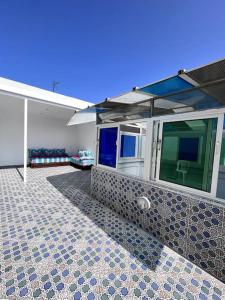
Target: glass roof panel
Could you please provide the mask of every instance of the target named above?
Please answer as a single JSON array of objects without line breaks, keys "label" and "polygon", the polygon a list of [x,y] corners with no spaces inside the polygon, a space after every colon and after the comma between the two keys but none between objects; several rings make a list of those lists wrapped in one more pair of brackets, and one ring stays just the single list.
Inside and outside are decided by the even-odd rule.
[{"label": "glass roof panel", "polygon": [[[108,105],[108,109],[110,107],[107,111],[103,112],[97,114],[97,122],[98,124],[102,123],[117,122],[121,121],[138,119],[147,118],[151,117],[151,102],[149,101],[147,102],[142,104],[136,105],[138,104],[130,104],[114,103],[110,102],[100,104],[102,105]],[[111,105],[114,104],[113,106]]]},{"label": "glass roof panel", "polygon": [[136,91],[132,91],[127,93],[117,96],[119,97],[114,97],[108,100],[110,102],[114,102],[128,104],[133,104],[140,101],[147,100],[151,98],[151,96],[143,93],[140,93]]},{"label": "glass roof panel", "polygon": [[163,98],[154,98],[154,104],[153,115],[157,115],[173,113],[178,113],[192,111],[224,107],[225,105],[225,81],[215,84],[214,85],[202,88],[195,88],[182,92],[169,95]]},{"label": "glass roof panel", "polygon": [[189,89],[193,87],[193,85],[183,79],[178,76],[174,76],[165,80],[152,84],[149,85],[139,89],[139,91],[145,92],[155,96],[160,96]]},{"label": "glass roof panel", "polygon": [[[93,114],[97,115],[96,121],[99,124],[103,123],[120,122],[127,120],[132,120],[146,118],[168,114],[174,114],[209,109],[225,107],[225,60],[193,70],[185,73],[185,77],[182,78],[178,75],[144,87],[139,89],[137,89],[110,99],[77,113],[84,116],[74,116],[73,122],[84,122],[85,120],[93,120],[94,118]],[[193,86],[190,82],[195,82]]]}]

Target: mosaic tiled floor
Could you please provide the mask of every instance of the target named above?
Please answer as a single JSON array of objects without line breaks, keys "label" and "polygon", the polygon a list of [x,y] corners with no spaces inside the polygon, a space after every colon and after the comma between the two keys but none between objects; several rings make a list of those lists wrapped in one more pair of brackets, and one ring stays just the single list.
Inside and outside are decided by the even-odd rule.
[{"label": "mosaic tiled floor", "polygon": [[122,218],[89,196],[90,188],[90,171],[78,171],[71,166],[41,169],[29,169],[29,181],[25,187],[16,169],[0,170],[1,255],[0,299],[105,299],[202,299],[225,299],[225,285],[162,244],[153,237]]}]

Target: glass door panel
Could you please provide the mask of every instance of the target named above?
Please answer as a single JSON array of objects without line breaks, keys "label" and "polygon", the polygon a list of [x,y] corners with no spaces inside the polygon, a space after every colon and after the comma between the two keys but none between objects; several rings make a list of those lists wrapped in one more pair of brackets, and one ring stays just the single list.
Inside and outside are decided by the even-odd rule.
[{"label": "glass door panel", "polygon": [[99,157],[98,162],[99,164],[115,168],[116,167],[117,147],[117,140],[118,130],[117,126],[112,128],[101,128],[99,134]]},{"label": "glass door panel", "polygon": [[160,163],[159,178],[161,180],[197,189],[208,192],[210,192],[211,188],[212,172],[214,156],[215,142],[217,126],[217,118],[212,118],[208,119],[204,119],[170,122],[164,122],[162,129],[162,142]]}]

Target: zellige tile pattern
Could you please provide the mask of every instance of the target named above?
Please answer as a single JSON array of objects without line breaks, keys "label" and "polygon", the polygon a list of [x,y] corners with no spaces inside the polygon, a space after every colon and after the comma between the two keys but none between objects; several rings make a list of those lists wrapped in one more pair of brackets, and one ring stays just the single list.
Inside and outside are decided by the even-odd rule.
[{"label": "zellige tile pattern", "polygon": [[[0,194],[1,236],[0,240],[1,256],[0,299],[102,299],[144,299],[225,299],[225,285],[160,242],[153,236],[90,196],[90,171],[81,171],[69,166],[41,169],[28,169],[28,183],[24,185],[16,169],[0,170]],[[121,180],[121,187],[125,186]],[[105,184],[109,184],[107,178]],[[121,201],[121,211],[123,202]]]},{"label": "zellige tile pattern", "polygon": [[[190,260],[225,283],[225,206],[220,205],[215,201],[185,194],[181,191],[173,189],[157,184],[153,182],[149,182],[97,167],[92,168],[92,196],[107,205],[112,209],[147,231],[174,250],[186,258]],[[141,210],[136,203],[139,196],[147,196],[151,203],[150,210]]]}]

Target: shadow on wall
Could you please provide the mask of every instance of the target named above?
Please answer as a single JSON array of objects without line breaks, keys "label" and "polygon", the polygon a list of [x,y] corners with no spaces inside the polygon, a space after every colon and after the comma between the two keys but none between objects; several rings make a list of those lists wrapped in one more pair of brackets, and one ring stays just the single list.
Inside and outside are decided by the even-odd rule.
[{"label": "shadow on wall", "polygon": [[130,253],[134,257],[140,261],[143,269],[147,268],[153,270],[153,271],[165,261],[168,257],[162,255],[164,245],[151,235],[139,228],[134,224],[123,218],[90,196],[91,188],[91,171],[80,171],[66,174],[48,177],[47,179],[54,187],[86,216],[99,228],[103,230],[106,234]]}]

